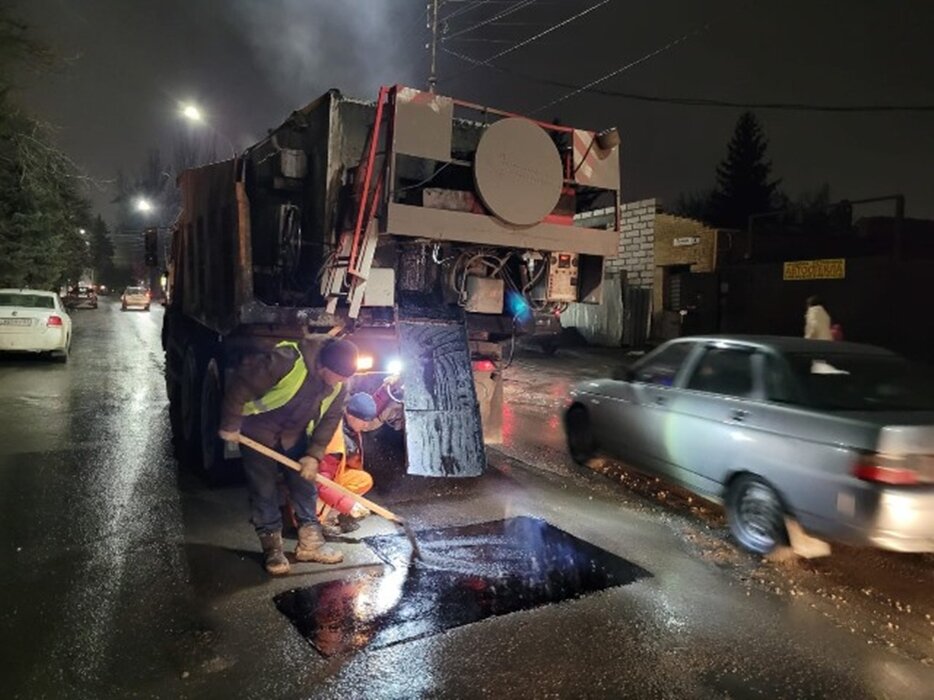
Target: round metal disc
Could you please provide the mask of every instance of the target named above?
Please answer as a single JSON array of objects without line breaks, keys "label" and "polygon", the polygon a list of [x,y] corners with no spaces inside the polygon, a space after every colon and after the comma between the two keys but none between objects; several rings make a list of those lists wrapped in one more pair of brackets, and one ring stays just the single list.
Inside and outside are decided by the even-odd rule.
[{"label": "round metal disc", "polygon": [[520,118],[505,118],[488,127],[481,138],[476,152],[474,170],[476,187],[483,202],[497,217],[510,224],[526,226],[538,223],[554,210],[561,193],[563,178],[561,159],[555,144],[544,130],[532,121]]}]

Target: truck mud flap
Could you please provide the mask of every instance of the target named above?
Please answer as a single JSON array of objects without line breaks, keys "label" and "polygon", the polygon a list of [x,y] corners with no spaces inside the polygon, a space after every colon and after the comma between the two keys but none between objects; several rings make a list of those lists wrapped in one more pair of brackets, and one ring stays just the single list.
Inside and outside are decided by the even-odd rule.
[{"label": "truck mud flap", "polygon": [[406,453],[408,474],[437,477],[474,477],[482,474],[486,463],[481,423],[472,372],[465,321],[462,310],[445,305],[426,304],[401,299],[398,308],[397,331],[404,364]]}]

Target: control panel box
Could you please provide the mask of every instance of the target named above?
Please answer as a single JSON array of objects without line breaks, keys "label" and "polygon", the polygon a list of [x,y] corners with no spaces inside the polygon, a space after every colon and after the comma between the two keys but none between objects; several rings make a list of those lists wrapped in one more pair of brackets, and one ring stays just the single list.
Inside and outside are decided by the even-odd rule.
[{"label": "control panel box", "polygon": [[502,314],[504,305],[504,283],[502,279],[491,278],[469,275],[466,279],[466,302],[464,307],[466,311],[471,313]]},{"label": "control panel box", "polygon": [[548,261],[546,296],[546,300],[552,302],[576,302],[578,298],[578,269],[579,261],[577,253],[563,252],[555,252],[550,254]]}]

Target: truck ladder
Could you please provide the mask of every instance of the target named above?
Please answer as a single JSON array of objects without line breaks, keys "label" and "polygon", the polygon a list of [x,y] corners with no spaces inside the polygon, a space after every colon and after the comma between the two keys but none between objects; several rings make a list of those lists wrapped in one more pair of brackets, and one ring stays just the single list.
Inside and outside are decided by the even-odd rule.
[{"label": "truck ladder", "polygon": [[395,91],[387,87],[381,87],[377,102],[374,123],[368,135],[361,159],[354,176],[354,202],[356,206],[353,229],[344,230],[340,237],[337,253],[331,264],[325,287],[329,311],[333,313],[340,298],[346,298],[350,306],[349,316],[356,319],[361,305],[378,237],[378,231],[375,220],[384,185],[385,175],[385,151],[378,150],[382,135],[388,149],[391,119],[387,113]]}]

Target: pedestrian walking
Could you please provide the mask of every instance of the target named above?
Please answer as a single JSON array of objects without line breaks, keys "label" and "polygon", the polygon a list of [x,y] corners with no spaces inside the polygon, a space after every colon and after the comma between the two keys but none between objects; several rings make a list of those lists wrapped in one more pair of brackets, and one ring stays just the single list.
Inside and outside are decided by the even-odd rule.
[{"label": "pedestrian walking", "polygon": [[817,296],[812,296],[807,299],[807,308],[805,318],[805,326],[804,337],[808,339],[825,340],[833,340],[833,335],[831,329],[831,319],[829,314],[825,308],[821,299]]},{"label": "pedestrian walking", "polygon": [[291,565],[283,552],[281,515],[277,479],[281,473],[298,522],[298,541],[295,551],[296,561],[331,564],[343,561],[343,553],[325,542],[316,512],[317,490],[314,480],[328,444],[340,424],[347,395],[346,382],[356,372],[357,348],[351,341],[319,335],[310,335],[299,341],[286,340],[279,343],[269,352],[250,357],[238,368],[227,387],[222,406],[220,437],[235,442],[240,433],[281,452],[302,464],[301,473],[285,469],[272,460],[248,448],[241,448],[251,507],[252,521],[260,540],[266,570],[273,575],[287,574]]}]

